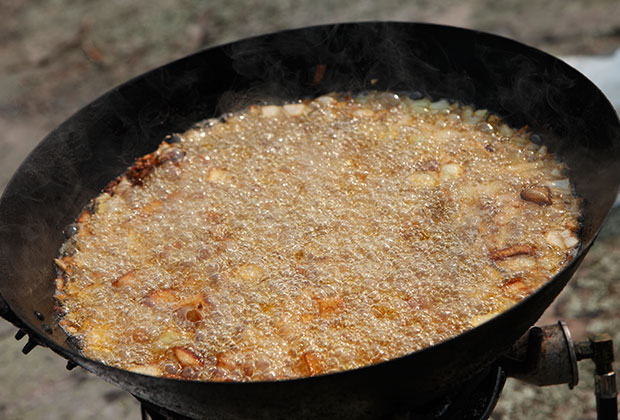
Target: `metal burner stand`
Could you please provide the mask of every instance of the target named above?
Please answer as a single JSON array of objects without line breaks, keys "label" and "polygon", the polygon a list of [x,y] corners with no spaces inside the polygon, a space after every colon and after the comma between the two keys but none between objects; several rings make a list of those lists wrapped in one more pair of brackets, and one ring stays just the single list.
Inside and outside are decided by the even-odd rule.
[{"label": "metal burner stand", "polygon": [[[458,390],[446,396],[439,401],[432,405],[415,411],[407,410],[403,411],[397,410],[385,414],[384,419],[403,420],[407,419],[416,420],[485,420],[489,418],[499,398],[506,379],[506,375],[503,369],[496,364],[481,374],[470,380]],[[141,406],[142,420],[193,420],[187,417],[178,414],[166,409],[139,399]]]}]

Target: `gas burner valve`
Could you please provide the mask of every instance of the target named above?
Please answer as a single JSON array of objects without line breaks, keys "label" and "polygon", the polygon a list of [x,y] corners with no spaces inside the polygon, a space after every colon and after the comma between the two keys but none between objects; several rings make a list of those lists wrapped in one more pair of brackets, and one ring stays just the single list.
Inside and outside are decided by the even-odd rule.
[{"label": "gas burner valve", "polygon": [[612,338],[607,334],[600,334],[586,341],[574,343],[569,330],[565,321],[560,321],[556,324],[540,327],[533,327],[513,345],[511,349],[500,359],[500,364],[508,375],[529,383],[539,386],[543,386],[567,383],[570,389],[577,385],[579,378],[577,362],[586,359],[592,359],[595,364],[595,393],[597,405],[597,420],[618,420],[616,375],[613,369],[614,356]]}]

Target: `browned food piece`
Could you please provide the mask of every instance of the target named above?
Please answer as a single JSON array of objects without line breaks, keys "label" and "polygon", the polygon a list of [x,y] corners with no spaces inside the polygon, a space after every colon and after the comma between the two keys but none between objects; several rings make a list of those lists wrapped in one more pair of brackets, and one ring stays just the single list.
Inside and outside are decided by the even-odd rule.
[{"label": "browned food piece", "polygon": [[111,284],[115,287],[126,287],[134,285],[137,279],[135,272],[136,271],[130,271],[115,279]]},{"label": "browned food piece", "polygon": [[69,267],[68,262],[69,258],[67,257],[63,257],[61,258],[56,258],[55,257],[54,262],[57,267],[64,272],[69,272]]},{"label": "browned food piece", "polygon": [[155,376],[160,376],[162,373],[157,364],[152,363],[154,364],[144,365],[129,366],[128,365],[127,370],[137,373],[146,375]]},{"label": "browned food piece", "polygon": [[157,163],[157,159],[154,153],[150,153],[137,159],[135,163],[130,168],[125,175],[130,182],[134,185],[142,185],[144,180],[151,172]]},{"label": "browned food piece", "polygon": [[77,220],[77,224],[79,225],[83,225],[86,223],[87,223],[91,216],[91,214],[88,210],[84,210],[80,215]]},{"label": "browned food piece", "polygon": [[68,319],[64,319],[59,322],[59,324],[66,332],[71,333],[73,334],[78,332],[79,330],[77,325],[71,321],[67,320]]},{"label": "browned food piece", "polygon": [[531,289],[526,283],[523,278],[519,277],[515,277],[510,279],[503,284],[503,288],[508,291],[511,295],[516,296],[524,296],[530,293]]},{"label": "browned food piece", "polygon": [[246,377],[252,377],[255,371],[255,363],[252,362],[254,361],[247,361],[241,364],[241,370],[242,374]]},{"label": "browned food piece", "polygon": [[219,368],[223,368],[229,370],[234,370],[237,366],[237,364],[230,353],[228,352],[221,352],[223,353],[219,353],[216,357],[216,366]]},{"label": "browned food piece", "polygon": [[440,168],[439,162],[435,159],[424,159],[426,160],[415,161],[413,162],[413,166],[415,170],[420,171],[425,171],[438,172]]},{"label": "browned food piece", "polygon": [[161,207],[164,203],[160,200],[154,200],[154,201],[147,203],[144,207],[143,205],[142,211],[146,214],[151,214]]},{"label": "browned food piece", "polygon": [[[184,157],[186,153],[185,151],[176,147],[166,147],[158,153],[151,153],[138,158],[125,174],[125,177],[134,185],[143,185],[144,181],[155,167],[169,161],[175,163],[181,161]],[[109,192],[120,182],[120,178],[111,182],[104,191]]]},{"label": "browned food piece", "polygon": [[223,183],[227,181],[230,175],[229,171],[226,169],[222,168],[212,167],[211,169],[210,167],[206,180],[210,182]]},{"label": "browned food piece", "polygon": [[152,335],[148,332],[148,328],[143,326],[144,327],[139,327],[130,332],[129,336],[130,336],[132,340],[138,343],[147,343],[151,341],[152,339]]},{"label": "browned food piece", "polygon": [[55,280],[56,291],[61,292],[64,290],[64,279],[61,277],[57,277]]},{"label": "browned food piece", "polygon": [[194,353],[194,352],[187,348],[181,347],[174,347],[173,350],[175,356],[180,363],[184,366],[200,366],[202,363],[200,357]]},{"label": "browned food piece", "polygon": [[522,255],[535,255],[535,249],[532,245],[521,244],[519,245],[515,245],[508,247],[491,251],[490,253],[491,259],[496,260],[503,260],[512,257]]},{"label": "browned food piece", "polygon": [[537,186],[525,188],[521,191],[520,196],[523,200],[529,201],[541,205],[548,205],[552,204],[551,192],[548,186]]},{"label": "browned food piece", "polygon": [[323,363],[322,358],[319,353],[315,352],[307,352],[302,355],[303,369],[306,369],[306,376],[312,376],[320,374],[324,372]]},{"label": "browned food piece", "polygon": [[178,302],[179,296],[179,291],[173,288],[169,288],[167,289],[151,291],[141,300],[144,304],[150,307],[155,307],[160,306],[166,304],[170,304]]},{"label": "browned food piece", "polygon": [[157,160],[156,165],[160,165],[166,162],[170,162],[175,163],[179,162],[185,157],[186,153],[185,151],[175,147],[170,147],[158,156]]},{"label": "browned food piece", "polygon": [[212,223],[217,224],[222,222],[222,216],[214,211],[210,210],[205,213],[205,221]]},{"label": "browned food piece", "polygon": [[331,297],[327,298],[319,299],[317,301],[319,312],[319,316],[324,317],[328,317],[341,310],[343,305],[344,299],[340,295],[336,297]]},{"label": "browned food piece", "polygon": [[114,195],[116,187],[120,182],[122,178],[123,177],[118,177],[111,181],[104,187],[103,192],[112,195]]},{"label": "browned food piece", "polygon": [[186,320],[193,323],[201,321],[204,317],[203,312],[207,310],[209,306],[207,301],[204,296],[200,294],[192,297],[183,301],[175,307],[174,312],[177,317],[182,320]]},{"label": "browned food piece", "polygon": [[175,309],[175,314],[182,319],[184,319],[190,322],[198,322],[202,320],[203,316],[200,311],[195,309],[190,306],[184,306],[176,310]]},{"label": "browned food piece", "polygon": [[395,315],[395,312],[393,308],[389,305],[378,303],[380,304],[376,304],[371,307],[372,313],[376,318],[381,319],[385,318],[388,319],[393,319]]}]

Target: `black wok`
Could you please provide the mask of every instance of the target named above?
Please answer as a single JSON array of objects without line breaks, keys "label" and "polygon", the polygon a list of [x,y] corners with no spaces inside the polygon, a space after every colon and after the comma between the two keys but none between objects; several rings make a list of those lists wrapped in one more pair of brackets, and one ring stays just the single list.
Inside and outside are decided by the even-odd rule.
[{"label": "black wok", "polygon": [[[17,170],[0,201],[0,315],[27,331],[35,341],[141,398],[189,416],[232,418],[374,418],[399,411],[401,406],[420,406],[457,386],[490,364],[535,322],[568,281],[587,252],[615,198],[620,180],[620,122],[608,100],[590,81],[560,60],[511,40],[479,32],[436,25],[404,23],[361,23],[323,26],[277,33],[202,51],[135,78],[88,105],[47,136]],[[114,368],[83,358],[71,348],[63,331],[55,324],[53,293],[54,268],[52,262],[63,240],[63,228],[73,221],[85,204],[137,157],[154,150],[166,134],[188,129],[194,122],[261,101],[283,101],[335,91],[362,91],[372,89],[389,90],[408,94],[450,98],[494,111],[516,127],[527,125],[567,163],[578,194],[584,198],[582,246],[576,259],[540,290],[501,315],[454,338],[413,354],[366,368],[311,378],[267,383],[204,383],[148,377]],[[325,67],[323,78],[317,77],[317,68]]]}]

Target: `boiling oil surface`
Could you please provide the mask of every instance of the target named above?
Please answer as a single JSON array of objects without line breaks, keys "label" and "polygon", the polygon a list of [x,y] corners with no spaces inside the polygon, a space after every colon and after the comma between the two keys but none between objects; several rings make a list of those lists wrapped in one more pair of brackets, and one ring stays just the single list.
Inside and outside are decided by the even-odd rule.
[{"label": "boiling oil surface", "polygon": [[255,106],[220,120],[209,120],[163,144],[155,155],[173,157],[153,168],[139,185],[133,185],[127,177],[95,200],[92,213],[85,213],[77,234],[64,245],[57,297],[65,311],[60,325],[81,341],[83,354],[115,366],[143,373],[188,379],[249,381],[292,378],[355,368],[405,355],[456,335],[499,313],[538,289],[571,259],[577,246],[579,202],[573,194],[562,165],[544,147],[530,141],[528,132],[507,127],[495,115],[445,101],[412,100],[384,92],[357,97],[330,95],[296,104]]}]

